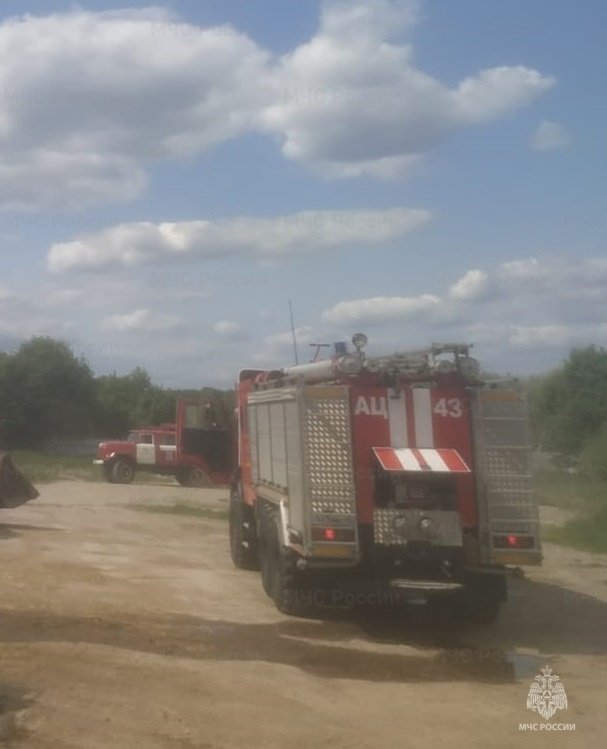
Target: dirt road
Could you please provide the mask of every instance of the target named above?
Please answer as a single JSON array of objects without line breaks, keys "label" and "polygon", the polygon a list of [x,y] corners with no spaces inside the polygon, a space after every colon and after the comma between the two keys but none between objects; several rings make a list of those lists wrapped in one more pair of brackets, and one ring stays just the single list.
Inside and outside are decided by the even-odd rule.
[{"label": "dirt road", "polygon": [[[227,554],[226,492],[183,489],[169,484],[120,486],[62,481],[42,487],[40,499],[0,516],[0,745],[43,749],[160,749],[281,748],[318,747],[345,748],[430,747],[600,746],[607,734],[607,557],[546,547],[544,567],[510,583],[511,597],[497,625],[487,628],[445,625],[423,626],[419,607],[406,614],[370,618],[341,611],[321,619],[293,619],[279,614],[263,593],[257,573],[234,570]],[[576,732],[521,732],[518,723],[545,723],[525,706],[531,680],[546,663],[555,669],[565,686],[569,703],[551,722],[575,723]],[[203,509],[203,517],[162,511],[183,503]]]}]

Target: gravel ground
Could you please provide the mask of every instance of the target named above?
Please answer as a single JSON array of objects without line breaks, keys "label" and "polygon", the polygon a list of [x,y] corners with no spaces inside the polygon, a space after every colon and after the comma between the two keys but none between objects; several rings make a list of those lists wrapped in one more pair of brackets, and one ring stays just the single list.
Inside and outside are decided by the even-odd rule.
[{"label": "gravel ground", "polygon": [[[337,611],[319,618],[300,619],[281,616],[263,594],[257,573],[234,570],[227,551],[226,491],[185,489],[170,484],[121,486],[66,481],[42,486],[40,499],[2,514],[0,529],[0,745],[52,749],[164,748],[177,749],[340,747],[452,747],[568,746],[591,747],[603,745],[607,729],[607,557],[546,545],[544,566],[510,581],[510,599],[496,625],[484,628],[443,623],[425,626],[419,608],[373,616]],[[519,730],[519,723],[546,723],[526,708],[526,696],[533,677],[547,663],[560,675],[570,703],[549,722],[575,723],[575,732],[539,731],[531,737]],[[203,509],[203,516],[152,512],[178,503]],[[545,511],[545,522],[560,522]]]}]

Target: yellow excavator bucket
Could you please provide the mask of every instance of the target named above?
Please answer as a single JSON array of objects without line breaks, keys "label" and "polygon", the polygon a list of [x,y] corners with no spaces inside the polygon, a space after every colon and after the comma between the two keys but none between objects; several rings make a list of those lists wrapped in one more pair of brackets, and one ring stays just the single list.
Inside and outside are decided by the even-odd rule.
[{"label": "yellow excavator bucket", "polygon": [[9,454],[0,452],[0,508],[7,508],[16,507],[38,497],[39,493],[33,486],[15,467],[11,459]]}]

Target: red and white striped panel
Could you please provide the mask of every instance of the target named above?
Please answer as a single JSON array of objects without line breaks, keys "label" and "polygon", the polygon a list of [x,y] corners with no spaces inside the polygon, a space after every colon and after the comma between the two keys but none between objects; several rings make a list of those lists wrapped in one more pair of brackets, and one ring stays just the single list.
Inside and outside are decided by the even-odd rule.
[{"label": "red and white striped panel", "polygon": [[456,450],[452,449],[403,448],[399,449],[384,447],[374,447],[373,451],[384,471],[410,472],[459,473],[471,473],[470,469]]}]

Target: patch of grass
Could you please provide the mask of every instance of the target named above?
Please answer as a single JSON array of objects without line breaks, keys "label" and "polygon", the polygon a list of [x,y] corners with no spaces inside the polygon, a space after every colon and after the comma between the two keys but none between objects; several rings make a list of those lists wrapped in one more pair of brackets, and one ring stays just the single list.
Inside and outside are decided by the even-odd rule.
[{"label": "patch of grass", "polygon": [[574,519],[561,526],[548,527],[544,531],[545,540],[582,550],[607,554],[607,505],[590,515]]},{"label": "patch of grass", "polygon": [[535,472],[534,478],[535,490],[538,503],[570,510],[586,512],[598,509],[603,506],[607,505],[607,482],[577,474],[571,474],[564,471],[545,469],[540,469]]},{"label": "patch of grass", "polygon": [[130,509],[154,513],[203,518],[208,519],[227,520],[228,516],[227,510],[217,508],[203,507],[180,502],[176,502],[170,505],[138,504],[129,505]]},{"label": "patch of grass", "polygon": [[543,467],[535,472],[535,491],[539,504],[552,506],[576,512],[578,516],[560,526],[551,526],[541,529],[544,540],[582,550],[607,554],[607,481],[587,477],[583,475]]},{"label": "patch of grass", "polygon": [[31,451],[13,451],[11,455],[12,460],[17,469],[32,483],[46,483],[61,480],[73,480],[98,481],[102,480],[101,472],[98,466],[93,465],[91,457],[83,456],[65,456],[45,454]]}]

